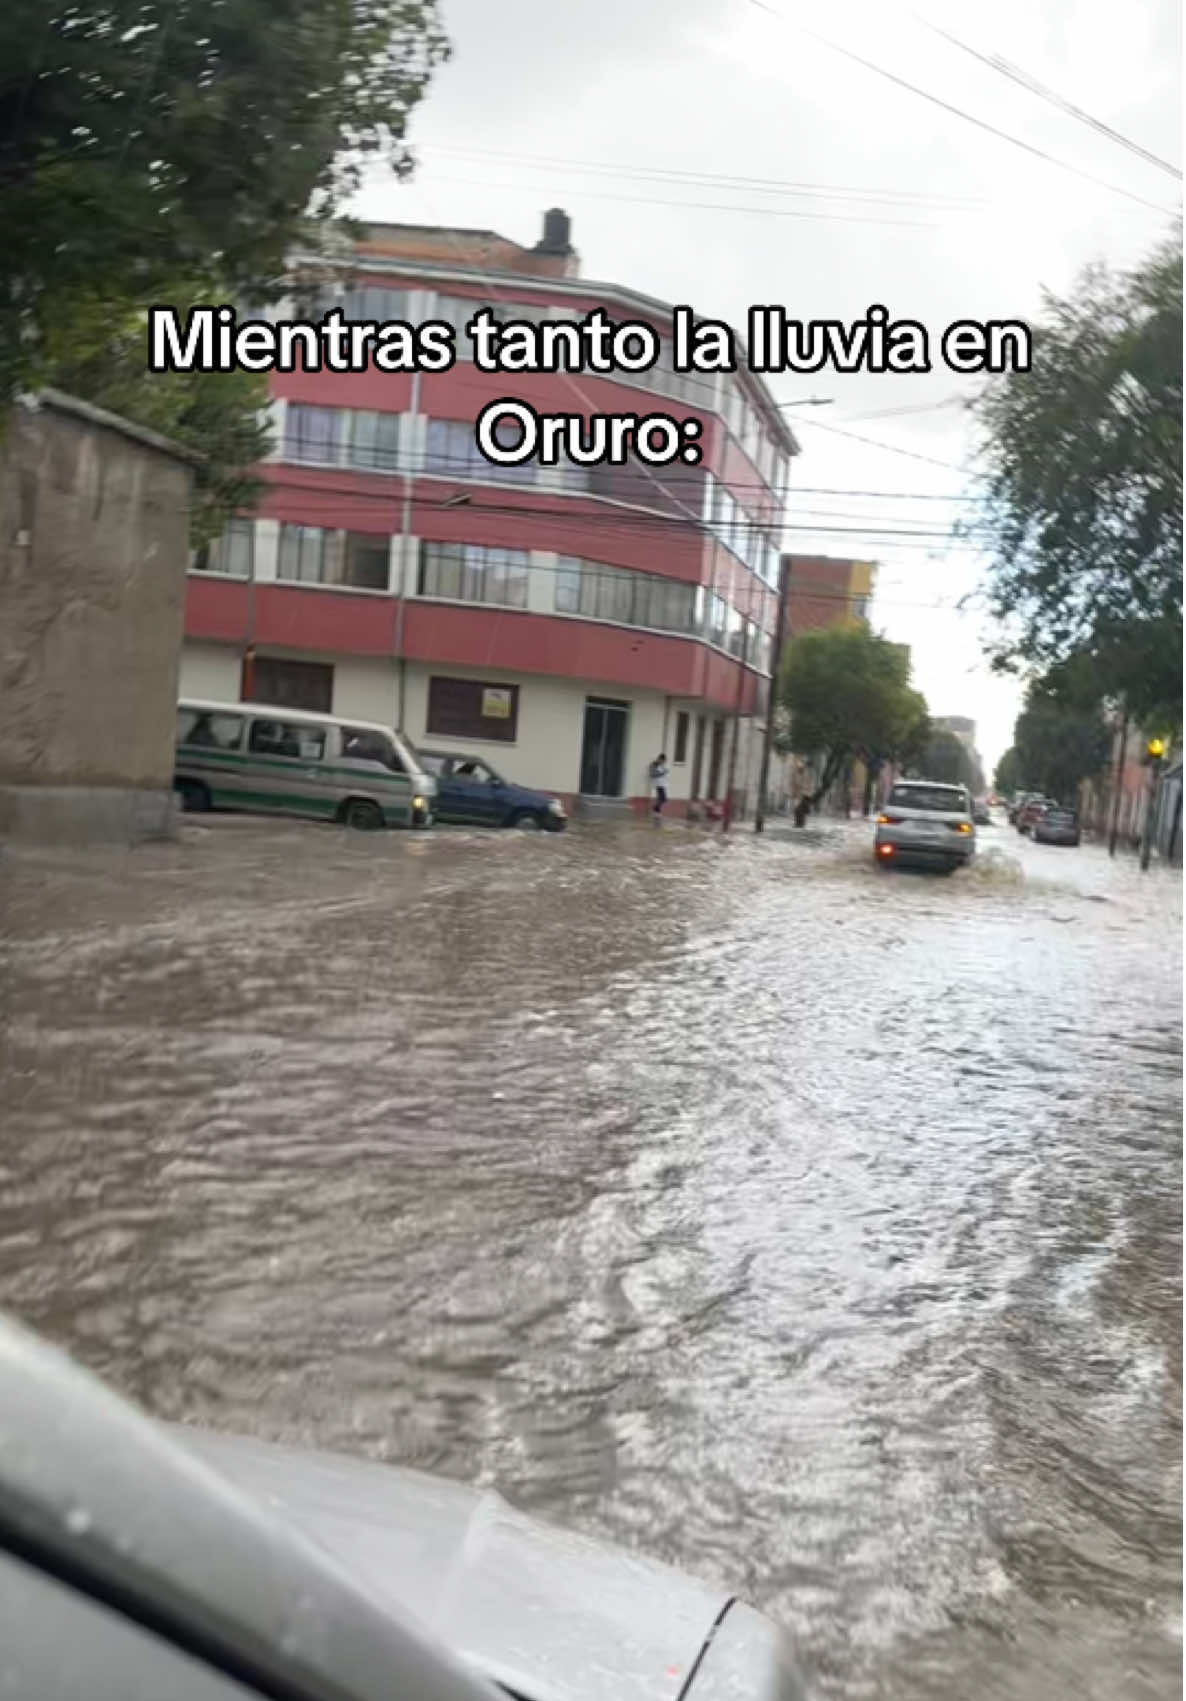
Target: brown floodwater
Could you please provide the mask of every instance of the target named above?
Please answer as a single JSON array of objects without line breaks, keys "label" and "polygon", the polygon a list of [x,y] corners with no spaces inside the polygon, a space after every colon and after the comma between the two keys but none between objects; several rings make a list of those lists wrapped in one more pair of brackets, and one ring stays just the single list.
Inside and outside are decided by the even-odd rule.
[{"label": "brown floodwater", "polygon": [[475,832],[368,836],[297,824],[211,819],[170,847],[1,861],[0,1301],[158,1415],[422,1467],[498,1487],[522,1509],[643,1550],[737,1590],[790,1626],[821,1695],[1124,1701],[1178,1695],[1181,1646],[1181,912],[1179,876],[1101,853],[1030,846],[1005,827],[982,832],[978,866],[949,880],[877,872],[859,826],[765,837],[606,827],[547,837]]}]

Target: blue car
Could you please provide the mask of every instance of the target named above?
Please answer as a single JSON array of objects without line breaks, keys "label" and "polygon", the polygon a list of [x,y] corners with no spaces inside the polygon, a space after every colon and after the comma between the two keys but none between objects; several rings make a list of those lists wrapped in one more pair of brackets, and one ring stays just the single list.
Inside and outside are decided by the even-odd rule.
[{"label": "blue car", "polygon": [[546,794],[505,780],[486,760],[463,753],[420,749],[418,755],[422,769],[436,778],[438,791],[433,813],[437,822],[555,831],[561,831],[567,826],[567,816],[559,800]]}]

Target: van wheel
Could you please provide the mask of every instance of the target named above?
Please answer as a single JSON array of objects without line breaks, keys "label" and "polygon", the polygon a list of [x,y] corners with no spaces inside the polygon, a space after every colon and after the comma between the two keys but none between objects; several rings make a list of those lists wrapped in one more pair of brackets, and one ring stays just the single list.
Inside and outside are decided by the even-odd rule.
[{"label": "van wheel", "polygon": [[351,799],[344,804],[341,816],[344,825],[355,830],[370,831],[381,829],[384,825],[383,814],[375,803],[362,799]]},{"label": "van wheel", "polygon": [[179,799],[182,812],[208,812],[212,806],[208,789],[202,783],[186,780],[177,780],[173,788]]}]

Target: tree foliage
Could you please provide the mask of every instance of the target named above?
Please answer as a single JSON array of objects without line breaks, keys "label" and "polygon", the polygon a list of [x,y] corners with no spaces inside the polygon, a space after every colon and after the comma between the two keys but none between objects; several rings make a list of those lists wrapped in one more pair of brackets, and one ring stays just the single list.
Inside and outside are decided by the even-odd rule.
[{"label": "tree foliage", "polygon": [[1099,775],[1107,766],[1111,747],[1111,732],[1098,707],[1072,708],[1042,679],[1030,685],[1014,730],[1014,751],[1020,786],[1037,790],[1068,803],[1075,801],[1081,782]]},{"label": "tree foliage", "polygon": [[337,216],[367,164],[381,158],[400,176],[412,164],[403,140],[409,114],[423,95],[432,67],[448,53],[433,0],[104,0],[82,7],[69,0],[8,0],[0,9],[0,202],[5,234],[0,256],[0,401],[36,380],[47,327],[79,296],[138,303],[164,299],[179,280],[217,280],[220,293],[266,299],[299,237]]},{"label": "tree foliage", "polygon": [[980,795],[984,789],[983,774],[978,761],[959,738],[947,728],[937,727],[932,729],[920,756],[914,760],[912,766],[920,777],[943,783],[964,786],[974,795]]},{"label": "tree foliage", "polygon": [[926,702],[909,684],[909,659],[902,649],[871,633],[861,621],[807,632],[790,643],[779,678],[779,699],[789,718],[788,748],[821,764],[817,788],[810,800],[815,807],[850,761],[857,757],[874,769],[889,759],[900,763],[921,738],[926,721]]},{"label": "tree foliage", "polygon": [[[43,381],[147,426],[199,452],[203,458],[197,470],[190,536],[196,545],[219,533],[232,513],[252,507],[262,485],[252,470],[270,449],[267,382],[263,376],[243,372],[221,373],[151,374],[144,368],[144,310],[93,295],[76,297],[64,318],[47,322],[42,357]],[[171,292],[182,311],[210,297],[203,285]]]},{"label": "tree foliage", "polygon": [[1016,748],[1011,746],[999,759],[994,774],[994,788],[1001,796],[1010,797],[1023,788],[1020,758]]},{"label": "tree foliage", "polygon": [[994,554],[987,588],[989,608],[1003,626],[994,654],[999,665],[1057,665],[1078,654],[1090,658],[1096,671],[1095,698],[1123,698],[1136,713],[1138,698],[1179,704],[1182,600],[1182,268],[1180,243],[1175,237],[1129,274],[1091,267],[1066,299],[1046,295],[1043,317],[1035,327],[1033,369],[994,381],[976,406],[983,433],[984,504],[975,529]]}]

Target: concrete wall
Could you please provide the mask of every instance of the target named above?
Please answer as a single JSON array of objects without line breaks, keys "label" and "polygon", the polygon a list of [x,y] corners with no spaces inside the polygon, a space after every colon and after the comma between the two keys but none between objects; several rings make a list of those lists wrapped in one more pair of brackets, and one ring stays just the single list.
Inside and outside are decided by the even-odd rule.
[{"label": "concrete wall", "polygon": [[187,560],[192,458],[157,436],[67,397],[46,391],[36,404],[12,407],[0,437],[0,832],[38,837],[135,838],[170,829],[176,694]]}]

